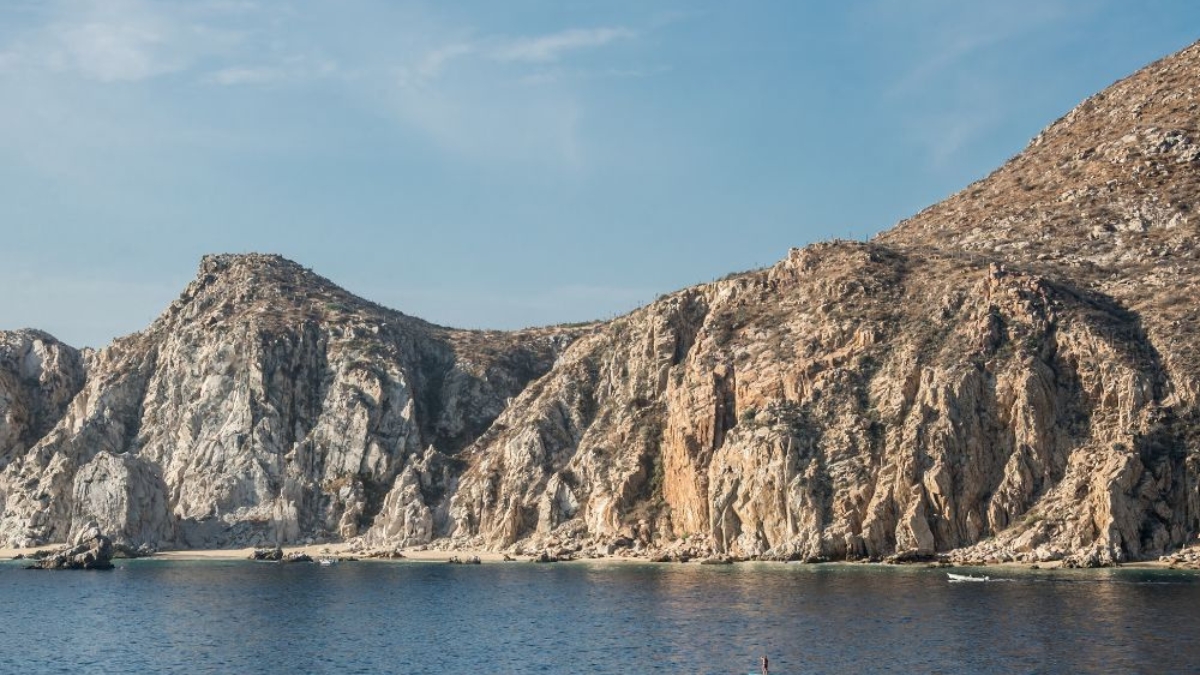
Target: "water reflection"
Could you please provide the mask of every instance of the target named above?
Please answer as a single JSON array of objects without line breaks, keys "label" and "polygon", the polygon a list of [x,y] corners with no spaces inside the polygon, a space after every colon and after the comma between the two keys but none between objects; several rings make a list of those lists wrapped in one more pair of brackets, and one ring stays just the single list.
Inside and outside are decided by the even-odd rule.
[{"label": "water reflection", "polygon": [[1187,672],[1200,658],[1189,628],[1200,612],[1200,584],[1195,576],[1165,573],[990,571],[1012,580],[985,584],[948,584],[943,571],[872,566],[743,565],[720,567],[633,565],[512,565],[346,564],[330,568],[304,565],[173,563],[136,560],[109,574],[48,574],[0,565],[0,596],[11,610],[0,638],[0,672],[74,670],[88,666],[154,672],[296,672],[679,673],[744,673],[755,669],[760,654],[771,654],[774,673],[1136,672]]}]

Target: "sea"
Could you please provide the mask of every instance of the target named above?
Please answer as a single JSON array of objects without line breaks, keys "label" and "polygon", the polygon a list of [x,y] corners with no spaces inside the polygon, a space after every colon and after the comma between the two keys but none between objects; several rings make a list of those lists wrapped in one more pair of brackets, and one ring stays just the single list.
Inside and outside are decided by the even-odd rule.
[{"label": "sea", "polygon": [[108,572],[27,571],[17,562],[0,564],[0,673],[433,673],[758,674],[760,657],[767,654],[771,673],[1200,673],[1200,576],[1193,572],[1132,569],[1043,571],[1003,568],[953,571],[990,576],[991,582],[949,583],[945,570],[877,565],[747,563],[727,566],[609,563],[537,564],[526,562],[455,565],[427,562],[345,562],[330,566],[223,561],[167,561],[151,559],[124,561]]}]

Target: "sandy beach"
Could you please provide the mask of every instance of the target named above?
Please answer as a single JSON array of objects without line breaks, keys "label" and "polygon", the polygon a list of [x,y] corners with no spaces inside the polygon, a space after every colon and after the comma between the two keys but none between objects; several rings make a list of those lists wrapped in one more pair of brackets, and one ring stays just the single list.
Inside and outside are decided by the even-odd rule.
[{"label": "sandy beach", "polygon": [[[506,562],[504,553],[470,549],[442,550],[400,549],[404,558],[371,557],[370,552],[355,550],[345,543],[283,546],[284,554],[305,553],[315,560],[321,558],[353,558],[366,561],[401,562],[446,562],[456,557],[463,561],[477,556],[482,563]],[[250,559],[255,548],[203,549],[159,551],[152,556],[156,559],[174,561],[233,561]],[[1023,563],[1011,562],[980,566],[995,569],[1032,569],[1069,571],[1059,561],[1038,563]],[[37,551],[59,549],[63,544],[49,544],[41,547],[29,548],[0,547],[0,561],[14,559],[17,555],[29,556]],[[611,556],[600,558],[582,558],[561,562],[619,563],[623,564],[638,563],[650,564],[646,558]],[[1172,563],[1154,560],[1121,563],[1120,568],[1135,569],[1172,569]],[[529,562],[532,556],[510,556],[512,562]],[[839,562],[831,564],[858,565],[869,564],[860,562]],[[752,561],[761,564],[797,564],[765,561]],[[1174,569],[1190,569],[1185,565],[1175,565]],[[911,566],[923,566],[927,563],[912,563]],[[700,564],[698,559],[686,564]],[[957,565],[941,569],[956,569]]]},{"label": "sandy beach", "polygon": [[[476,557],[484,563],[505,561],[505,554],[480,550],[432,550],[402,549],[403,558],[373,558],[366,552],[351,549],[349,545],[339,543],[282,547],[285,554],[304,553],[315,559],[326,557],[351,557],[363,560],[445,562],[455,557],[464,560]],[[151,556],[156,559],[180,561],[220,561],[249,560],[255,548],[239,548],[235,549],[201,549],[160,551]],[[10,560],[19,555],[28,556],[36,552],[61,548],[64,544],[49,544],[31,548],[0,547],[0,560]],[[606,558],[598,560],[615,561],[638,561],[630,558]],[[515,561],[528,561],[530,556],[516,556]]]},{"label": "sandy beach", "polygon": [[[503,562],[503,555],[495,552],[459,550],[455,551],[402,549],[403,558],[371,558],[362,551],[351,550],[349,546],[344,544],[320,544],[318,545],[290,546],[282,547],[285,554],[304,553],[315,559],[326,557],[352,557],[362,560],[370,560],[401,561],[405,560],[443,562],[455,557],[466,559],[476,556],[483,562]],[[240,549],[190,550],[162,551],[155,554],[155,558],[170,560],[248,560],[255,549],[250,548]]]}]

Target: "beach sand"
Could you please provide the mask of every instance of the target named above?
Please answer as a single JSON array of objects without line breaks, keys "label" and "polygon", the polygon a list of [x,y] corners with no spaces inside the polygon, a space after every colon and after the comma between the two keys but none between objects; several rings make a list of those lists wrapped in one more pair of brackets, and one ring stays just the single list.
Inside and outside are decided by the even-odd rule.
[{"label": "beach sand", "polygon": [[[304,553],[315,559],[326,557],[351,557],[363,560],[445,562],[456,556],[463,561],[477,556],[484,563],[504,561],[504,554],[488,551],[463,549],[455,550],[434,550],[400,549],[404,558],[371,558],[365,552],[352,550],[347,544],[333,543],[282,547],[285,554]],[[156,559],[183,561],[220,561],[249,560],[255,549],[251,548],[213,549],[167,550],[157,552],[152,557]],[[57,550],[64,544],[48,544],[43,546],[28,548],[0,548],[0,560],[10,560],[19,555],[30,556],[36,551]],[[529,556],[517,556],[516,561],[528,561]],[[627,558],[605,558],[605,560],[623,561]]]},{"label": "beach sand", "polygon": [[[503,562],[503,554],[483,551],[465,550],[450,551],[402,549],[403,559],[387,558],[377,558],[386,561],[401,560],[446,562],[454,556],[464,560],[476,556],[483,562]],[[248,560],[255,549],[251,548],[241,549],[159,551],[154,558],[170,560]],[[311,545],[282,547],[285,554],[304,553],[315,559],[326,557],[351,557],[363,560],[372,559],[362,551],[355,551],[345,544],[317,544]]]},{"label": "beach sand", "polygon": [[[476,556],[484,563],[505,562],[505,554],[474,549],[438,550],[400,549],[404,558],[372,558],[361,550],[352,550],[348,544],[338,543],[296,546],[283,546],[284,554],[305,553],[315,560],[321,558],[352,557],[361,560],[377,560],[387,562],[415,561],[420,562],[446,562],[455,557],[465,561]],[[179,561],[224,561],[249,560],[255,548],[240,548],[236,549],[204,549],[159,551],[152,556],[156,559]],[[0,547],[0,561],[13,559],[18,555],[29,556],[38,550],[56,550],[64,544],[49,544],[33,548]],[[1011,562],[985,566],[992,568],[1035,568],[1045,570],[1063,569],[1059,562],[1044,562],[1039,564]],[[611,556],[602,558],[582,558],[567,562],[616,563],[647,563],[646,558]],[[1156,560],[1123,563],[1120,568],[1145,569],[1168,569],[1172,567],[1170,563]],[[516,562],[528,562],[531,556],[514,556]],[[861,565],[858,561],[834,564]],[[1186,569],[1186,565],[1179,565],[1177,569]],[[951,571],[957,566],[943,568]],[[926,563],[913,563],[918,567]],[[698,560],[687,564],[699,564]]]}]

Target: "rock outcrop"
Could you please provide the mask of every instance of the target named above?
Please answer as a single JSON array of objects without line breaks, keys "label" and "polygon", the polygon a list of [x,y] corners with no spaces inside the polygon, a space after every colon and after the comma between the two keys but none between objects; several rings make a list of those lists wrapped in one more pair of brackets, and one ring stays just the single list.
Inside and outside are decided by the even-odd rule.
[{"label": "rock outcrop", "polygon": [[1200,534],[1200,306],[1189,296],[1200,280],[1200,222],[1194,214],[1200,175],[1200,46],[1192,46],[1113,86],[1055,123],[997,172],[869,242],[829,242],[791,251],[778,265],[680,291],[608,323],[499,333],[445,329],[363,301],[288,260],[258,255],[206,257],[196,280],[150,328],[85,358],[41,334],[21,333],[0,342],[1,540],[18,546],[67,539],[94,521],[124,546],[258,546],[357,538],[370,548],[466,544],[548,557],[625,553],[658,559],[919,560],[940,554],[961,561],[1061,561],[1066,565],[1099,565],[1168,555]]},{"label": "rock outcrop", "polygon": [[80,529],[72,544],[41,558],[29,568],[51,570],[111,570],[114,566],[111,561],[114,554],[114,547],[110,538],[104,535],[96,524],[90,523]]},{"label": "rock outcrop", "polygon": [[1000,536],[1007,548],[1034,559],[1051,559],[1097,548],[1105,561],[1154,555],[1186,537],[1195,518],[1195,473],[1180,416],[1164,399],[1170,377],[1134,315],[1112,302],[1043,277],[927,253],[917,255],[872,244],[836,243],[809,247],[768,270],[670,296],[576,343],[549,375],[530,388],[471,450],[473,460],[452,500],[453,533],[496,548],[531,537],[644,535],[632,518],[648,522],[651,542],[663,548],[680,539],[699,540],[718,553],[786,559],[834,559],[932,555]]},{"label": "rock outcrop", "polygon": [[961,559],[1050,560],[1097,564],[1149,557],[1178,546],[1200,527],[1196,341],[1200,308],[1186,297],[1200,278],[1200,225],[1192,213],[1200,162],[1196,151],[1200,46],[1192,46],[1095,96],[1035,139],[1029,149],[989,177],[866,244],[839,242],[809,246],[771,268],[670,295],[580,341],[478,441],[451,505],[452,535],[502,548],[526,539],[629,536],[661,548],[697,541],[718,553],[788,559],[917,558],[956,549]]},{"label": "rock outcrop", "polygon": [[61,418],[71,400],[83,386],[86,373],[83,354],[45,333],[32,330],[0,331],[0,469],[14,457],[20,457],[52,428]]},{"label": "rock outcrop", "polygon": [[33,545],[70,538],[82,522],[96,520],[123,544],[170,544],[189,547],[262,545],[351,538],[367,530],[394,487],[423,506],[438,504],[460,447],[483,432],[511,398],[550,367],[559,352],[581,329],[539,329],[507,334],[444,329],[361,300],[295,264],[275,256],[245,255],[205,257],[197,278],[148,330],[117,341],[93,357],[87,381],[53,428],[0,474],[6,496],[0,538],[14,545]]},{"label": "rock outcrop", "polygon": [[167,486],[157,465],[132,454],[114,454],[101,450],[75,473],[71,495],[71,515],[70,532],[78,532],[93,522],[123,550],[137,551],[140,547],[153,547],[159,543],[173,541],[175,533]]}]

